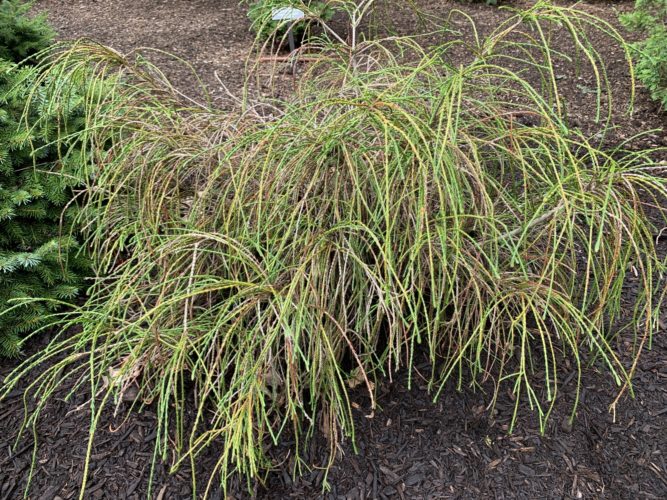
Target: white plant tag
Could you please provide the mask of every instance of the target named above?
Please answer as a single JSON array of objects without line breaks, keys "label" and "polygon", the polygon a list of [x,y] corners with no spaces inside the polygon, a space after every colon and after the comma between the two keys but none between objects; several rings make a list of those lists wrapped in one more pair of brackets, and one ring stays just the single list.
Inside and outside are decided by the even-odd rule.
[{"label": "white plant tag", "polygon": [[294,21],[305,17],[305,13],[298,9],[291,7],[283,7],[281,8],[273,9],[272,14],[272,20],[277,21]]}]

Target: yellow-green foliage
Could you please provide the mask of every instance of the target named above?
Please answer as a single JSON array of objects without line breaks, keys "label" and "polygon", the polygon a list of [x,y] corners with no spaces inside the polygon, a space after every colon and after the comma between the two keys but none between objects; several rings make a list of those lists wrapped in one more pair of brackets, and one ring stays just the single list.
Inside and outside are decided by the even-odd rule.
[{"label": "yellow-green foliage", "polygon": [[[474,48],[468,65],[450,66],[447,55],[459,42],[424,50],[411,38],[320,45],[321,59],[305,72],[293,100],[262,107],[248,101],[231,113],[186,100],[143,60],[130,60],[96,45],[79,44],[56,58],[50,72],[92,84],[112,73],[118,75],[113,93],[87,100],[90,122],[82,137],[91,153],[86,221],[99,275],[88,300],[63,326],[80,325],[80,334],[57,340],[7,378],[7,392],[23,374],[54,358],[34,381],[38,398],[49,397],[60,383],[96,393],[91,440],[101,411],[136,383],[138,407],[152,401],[158,416],[157,456],[179,463],[192,460],[213,441],[220,444],[219,478],[224,485],[234,471],[256,478],[269,465],[266,449],[290,431],[298,458],[310,433],[325,428],[333,449],[343,435],[353,436],[350,386],[363,384],[372,398],[381,379],[402,367],[412,377],[414,355],[421,349],[430,359],[429,387],[436,398],[450,381],[454,387],[487,382],[495,394],[508,388],[520,404],[532,405],[543,424],[558,394],[562,363],[566,358],[580,376],[585,362],[594,362],[622,387],[630,381],[634,360],[656,326],[665,286],[656,280],[664,266],[654,249],[654,229],[646,212],[663,205],[667,184],[650,152],[602,151],[565,121],[554,65],[563,63],[548,44],[547,30],[560,28],[559,37],[569,34],[600,76],[597,99],[607,87],[600,61],[586,40],[587,29],[609,33],[611,42],[622,43],[611,26],[578,10],[540,4],[507,20]],[[635,352],[619,352],[606,327],[620,318],[622,290],[631,279],[639,292],[630,325],[636,335]],[[539,73],[533,81],[524,80],[522,68]]]}]

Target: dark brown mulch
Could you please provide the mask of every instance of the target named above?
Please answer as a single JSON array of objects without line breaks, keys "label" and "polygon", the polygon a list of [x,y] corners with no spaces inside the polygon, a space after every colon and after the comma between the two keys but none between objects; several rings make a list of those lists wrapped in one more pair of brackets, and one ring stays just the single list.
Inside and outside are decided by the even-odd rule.
[{"label": "dark brown mulch", "polygon": [[[368,419],[369,410],[356,413],[358,455],[348,446],[344,447],[342,459],[337,461],[327,478],[332,489],[325,498],[539,498],[665,498],[667,494],[667,340],[663,331],[651,352],[646,353],[637,374],[635,400],[624,398],[614,421],[607,409],[615,391],[606,377],[591,372],[584,376],[582,398],[573,427],[567,425],[573,394],[573,378],[566,386],[545,431],[541,435],[537,420],[524,407],[519,414],[519,425],[511,435],[507,431],[514,404],[512,398],[503,393],[496,406],[497,414],[490,420],[485,409],[490,398],[469,391],[457,392],[451,388],[435,405],[421,384],[408,391],[403,379],[388,386],[380,399],[382,410]],[[270,480],[271,492],[266,498],[316,498],[320,493],[320,471],[293,482],[287,476],[273,475]]]},{"label": "dark brown mulch", "polygon": [[[236,0],[151,0],[143,1],[121,0],[96,0],[78,1],[38,0],[35,4],[34,11],[47,11],[49,20],[63,39],[72,40],[87,38],[110,46],[124,53],[141,48],[159,49],[186,60],[200,74],[214,96],[222,94],[215,73],[231,88],[237,90],[243,85],[245,64],[253,39],[244,10]],[[195,79],[189,68],[174,58],[154,54],[155,60],[175,84],[182,88],[192,89]]]},{"label": "dark brown mulch", "polygon": [[[667,331],[656,334],[653,349],[643,354],[635,380],[635,399],[624,397],[618,407],[615,422],[607,410],[617,391],[605,374],[593,369],[587,370],[574,426],[567,425],[574,394],[574,378],[569,376],[543,435],[535,417],[525,406],[520,410],[517,429],[508,434],[514,402],[509,394],[501,393],[492,416],[485,409],[490,397],[467,389],[459,393],[449,386],[435,404],[427,393],[424,383],[417,378],[409,391],[402,375],[382,387],[378,396],[379,411],[371,412],[363,393],[353,394],[357,452],[346,442],[328,476],[329,492],[322,494],[325,472],[316,465],[324,463],[329,449],[320,437],[315,439],[306,455],[315,466],[293,482],[289,473],[292,463],[287,459],[270,474],[265,485],[256,485],[251,496],[244,485],[234,481],[229,492],[232,498],[329,498],[334,499],[393,498],[586,498],[661,499],[667,496]],[[170,476],[166,466],[158,462],[151,480],[151,462],[156,434],[155,413],[149,408],[122,423],[108,410],[102,416],[91,454],[90,477],[84,498],[146,498],[150,481],[153,498],[187,498],[192,496],[188,466]],[[75,498],[80,485],[88,437],[89,412],[76,409],[90,396],[85,390],[65,404],[66,387],[52,398],[34,431],[39,443],[29,498]],[[24,417],[22,392],[16,390],[0,405],[0,499],[19,498],[26,486],[32,460],[32,430],[14,447],[14,439]],[[207,474],[218,460],[214,447],[202,456],[198,468],[201,494]],[[11,370],[11,364],[0,368],[0,381]],[[275,454],[286,458],[287,441]],[[221,492],[214,487],[210,498],[221,498]],[[23,382],[23,388],[33,379],[32,375]]]},{"label": "dark brown mulch", "polygon": [[[225,97],[220,81],[237,97],[246,81],[252,91],[266,96],[277,90],[262,79],[246,77],[247,64],[253,54],[253,35],[243,6],[236,0],[146,0],[139,2],[128,0],[82,1],[36,0],[34,10],[48,12],[50,20],[63,39],[89,38],[110,46],[124,53],[146,46],[167,52],[189,63],[191,68],[175,58],[157,53],[150,54],[150,59],[155,61],[176,86],[192,95],[196,86],[193,69],[205,85],[213,99]],[[623,140],[650,129],[667,129],[667,117],[643,89],[639,89],[633,115],[625,113],[624,102],[629,98],[631,90],[623,51],[607,37],[595,32],[591,37],[606,66],[617,105],[612,119],[615,126],[614,141]],[[427,24],[421,24],[405,2],[395,2],[388,12],[388,22],[384,23],[385,32],[413,35],[417,29],[427,32],[441,26],[454,8],[463,10],[475,21],[481,36],[491,31],[511,14],[506,11],[486,6],[483,2],[472,2],[449,0],[418,0],[417,3],[430,20]],[[574,74],[563,67],[563,72],[557,75],[562,97],[567,106],[570,123],[581,128],[588,135],[595,135],[601,124],[595,123],[593,110],[595,102],[591,90],[595,85],[592,73]],[[595,0],[576,4],[578,8],[618,26],[618,13],[632,10],[633,0]],[[464,39],[471,40],[471,29],[462,16],[452,16],[450,27]],[[636,146],[667,146],[667,133],[653,132],[642,139]],[[294,87],[295,81],[290,75],[280,75],[277,93],[283,93]],[[572,56],[572,50],[565,36],[554,38],[554,48]],[[454,33],[449,35],[432,35],[422,40],[426,43],[435,43],[458,36]],[[502,2],[513,7],[528,6],[535,2],[527,0]],[[339,18],[332,22],[342,35],[346,32]],[[576,3],[565,0],[557,3],[569,6]],[[259,67],[269,72],[270,62]],[[633,35],[625,33],[632,40]]]},{"label": "dark brown mulch", "polygon": [[[358,454],[347,441],[327,478],[331,491],[322,495],[324,472],[316,467],[292,483],[289,459],[268,476],[266,484],[255,489],[258,498],[603,498],[667,498],[667,330],[655,335],[653,349],[643,354],[635,380],[635,399],[624,397],[618,408],[615,423],[607,410],[617,391],[603,373],[592,367],[584,376],[582,397],[573,428],[566,423],[573,397],[574,378],[565,385],[544,435],[528,408],[521,409],[518,426],[511,435],[507,432],[514,402],[508,394],[501,394],[491,420],[484,408],[490,398],[481,392],[446,390],[435,404],[418,378],[410,391],[401,376],[381,387],[378,402],[382,409],[371,414],[362,393],[355,397],[356,442]],[[35,9],[45,9],[64,38],[88,36],[126,52],[138,46],[158,47],[188,59],[212,90],[213,97],[222,95],[215,73],[235,92],[242,86],[244,65],[252,39],[243,11],[236,0],[57,1],[38,0]],[[156,431],[154,410],[149,408],[121,423],[109,411],[103,414],[91,455],[91,475],[84,498],[145,498],[151,484],[152,496],[163,499],[192,497],[188,467],[170,475],[167,467],[159,463],[150,478]],[[76,409],[90,397],[83,391],[65,403],[66,387],[47,406],[34,432],[39,440],[29,498],[49,499],[75,497],[79,487],[87,443],[90,414]],[[0,499],[21,497],[30,472],[33,451],[31,431],[13,448],[23,417],[22,393],[16,391],[0,404]],[[573,76],[563,73],[561,84],[573,118],[588,132],[596,131],[590,112],[590,75]],[[619,113],[614,116],[619,139],[649,128],[665,127],[665,117],[641,90],[633,117]],[[424,0],[420,3],[432,13],[445,15],[452,5],[466,9],[487,32],[507,15],[487,6]],[[628,77],[618,50],[603,40],[600,44],[617,96],[629,93]],[[628,10],[632,2],[585,2],[580,7],[615,22],[615,9]],[[189,90],[194,79],[179,63],[157,58],[177,85]],[[406,11],[395,12],[395,29],[406,33],[415,28],[414,18]],[[317,437],[308,452],[311,463],[321,465],[328,449]],[[202,457],[197,470],[205,476],[218,459],[213,448]],[[657,132],[643,139],[641,145],[667,144],[665,132]],[[250,496],[243,484],[233,483],[230,493],[239,498]],[[0,382],[14,365],[4,363],[0,369]],[[213,490],[211,497],[221,498],[221,492]],[[27,386],[32,378],[26,377],[21,386]]]}]

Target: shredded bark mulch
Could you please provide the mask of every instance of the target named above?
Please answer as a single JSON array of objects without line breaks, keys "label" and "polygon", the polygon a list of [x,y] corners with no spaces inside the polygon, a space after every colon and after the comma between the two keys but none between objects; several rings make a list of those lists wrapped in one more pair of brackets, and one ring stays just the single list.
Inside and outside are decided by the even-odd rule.
[{"label": "shredded bark mulch", "polygon": [[[435,404],[418,376],[408,391],[405,374],[394,375],[394,382],[382,385],[378,399],[379,409],[372,413],[363,392],[352,394],[356,427],[356,453],[350,440],[344,443],[327,477],[322,467],[330,450],[322,437],[316,437],[305,454],[313,467],[293,482],[290,473],[293,466],[285,441],[274,455],[283,459],[263,484],[254,484],[250,491],[245,483],[233,480],[229,492],[230,498],[316,498],[339,499],[386,498],[584,498],[661,499],[667,497],[667,330],[657,333],[652,350],[644,352],[635,376],[635,398],[623,397],[617,409],[615,422],[608,409],[618,390],[606,375],[591,369],[586,372],[574,426],[568,425],[576,378],[568,375],[546,430],[542,434],[535,416],[527,407],[520,410],[517,427],[508,434],[514,403],[509,393],[501,393],[493,413],[486,410],[490,396],[467,389],[457,393],[450,385]],[[0,499],[20,498],[29,480],[35,435],[38,443],[29,497],[42,499],[77,498],[81,481],[91,413],[77,408],[91,396],[84,391],[65,404],[66,386],[48,403],[36,428],[28,430],[15,447],[15,437],[24,419],[24,400],[19,388],[0,405]],[[159,460],[151,477],[151,466],[156,435],[155,413],[149,408],[122,422],[109,411],[103,414],[91,452],[90,475],[84,498],[146,498],[150,487],[153,498],[192,498],[191,473],[187,464],[173,475]],[[197,467],[199,494],[203,493],[208,473],[219,459],[214,446],[201,457]],[[209,498],[222,498],[222,493],[215,486]],[[0,371],[1,380],[13,366],[6,365]],[[324,480],[330,490],[323,492]]]},{"label": "shredded bark mulch", "polygon": [[[379,409],[372,413],[362,392],[354,394],[357,450],[349,440],[343,444],[328,476],[322,468],[329,450],[322,437],[316,437],[305,454],[313,467],[293,482],[291,475],[293,463],[285,451],[291,443],[285,441],[275,454],[283,458],[262,484],[248,485],[234,479],[228,493],[233,498],[329,498],[333,499],[390,498],[578,498],[667,499],[667,326],[655,335],[652,349],[643,353],[635,378],[635,398],[623,396],[614,419],[607,409],[619,390],[601,370],[587,369],[575,422],[571,427],[568,422],[577,378],[570,371],[546,429],[542,433],[534,414],[522,406],[515,430],[508,432],[515,402],[509,394],[501,393],[493,413],[486,410],[491,396],[480,391],[447,389],[436,403],[426,391],[424,381],[417,376],[408,390],[404,374],[397,374],[379,389]],[[190,61],[216,99],[224,94],[218,79],[234,92],[244,84],[244,70],[253,39],[243,8],[234,0],[59,1],[37,0],[35,10],[45,10],[63,38],[89,37],[125,52],[144,45],[168,51]],[[91,396],[84,391],[65,403],[66,386],[46,406],[39,424],[15,441],[25,416],[22,390],[31,383],[31,375],[0,406],[0,500],[22,497],[30,479],[29,497],[39,499],[77,498],[87,448],[90,412],[78,408]],[[122,422],[110,411],[103,414],[91,453],[90,476],[84,498],[129,499],[151,497],[161,499],[186,498],[203,494],[207,474],[219,459],[213,446],[197,462],[198,490],[193,492],[188,464],[172,474],[164,463],[151,468],[157,431],[155,414],[150,407]],[[594,132],[596,125],[590,111],[591,76],[563,74],[561,85],[571,116],[586,132]],[[639,89],[634,115],[614,114],[617,138],[630,137],[641,130],[665,128],[667,121],[643,89]],[[484,5],[425,0],[420,2],[428,12],[445,17],[452,7],[463,8],[488,32],[508,14]],[[607,42],[599,45],[617,96],[629,95],[629,79],[619,51]],[[193,75],[178,61],[159,55],[155,59],[178,86],[190,91],[195,85]],[[583,3],[579,6],[616,24],[618,11],[630,10],[632,1]],[[393,29],[406,34],[414,30],[415,20],[407,10],[395,11]],[[638,146],[667,145],[665,132],[656,131],[642,138]],[[0,382],[17,363],[3,362],[0,371]],[[49,340],[46,335],[31,347],[33,353]],[[214,487],[209,498],[222,498],[222,492]],[[632,290],[628,290],[628,308],[631,304]]]}]

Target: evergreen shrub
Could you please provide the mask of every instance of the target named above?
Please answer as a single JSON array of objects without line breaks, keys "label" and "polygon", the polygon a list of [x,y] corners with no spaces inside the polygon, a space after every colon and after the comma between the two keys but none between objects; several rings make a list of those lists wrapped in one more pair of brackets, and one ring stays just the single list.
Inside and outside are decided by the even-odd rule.
[{"label": "evergreen shrub", "polygon": [[635,4],[635,10],[631,13],[621,16],[621,21],[626,28],[644,35],[644,39],[631,45],[635,52],[637,77],[648,89],[653,99],[661,103],[663,108],[667,110],[667,0],[637,0]]},{"label": "evergreen shrub", "polygon": [[[654,242],[667,220],[667,177],[655,151],[626,151],[626,145],[604,148],[568,123],[557,77],[573,60],[551,47],[548,36],[567,36],[590,66],[571,64],[570,69],[600,76],[592,109],[604,137],[613,100],[601,98],[610,85],[605,65],[588,34],[606,34],[630,62],[630,52],[613,26],[585,12],[544,2],[504,20],[486,38],[422,48],[415,36],[370,40],[355,35],[356,23],[351,21],[349,44],[318,39],[317,59],[300,74],[294,94],[265,113],[262,100],[226,107],[202,105],[173,88],[144,57],[124,58],[115,50],[84,42],[54,56],[46,75],[70,74],[94,88],[114,75],[114,85],[99,100],[94,94],[85,100],[89,122],[80,139],[91,149],[108,151],[92,164],[83,216],[94,231],[88,240],[97,274],[110,277],[93,283],[84,304],[63,320],[62,330],[77,332],[54,340],[5,379],[0,401],[30,372],[38,371],[30,395],[41,402],[65,389],[71,395],[92,391],[90,441],[80,491],[87,492],[97,427],[110,408],[125,414],[151,404],[157,420],[154,459],[196,470],[203,451],[214,446],[219,459],[203,485],[193,473],[193,496],[207,497],[220,482],[224,489],[234,475],[259,480],[282,460],[292,460],[295,475],[313,464],[309,440],[316,432],[329,441],[330,453],[315,466],[328,469],[343,438],[355,439],[353,407],[373,411],[378,387],[393,377],[424,380],[434,400],[453,389],[482,388],[491,412],[498,396],[510,393],[515,406],[497,405],[495,418],[514,427],[523,405],[534,410],[542,432],[565,384],[572,406],[568,424],[573,425],[587,367],[605,373],[620,388],[610,412],[629,390],[642,348],[650,345],[667,298],[665,263]],[[471,50],[467,64],[451,65],[453,50]],[[40,420],[39,409],[27,416],[26,429]],[[628,309],[625,291],[632,287],[635,301]],[[366,386],[368,401],[350,390]]]},{"label": "evergreen shrub", "polygon": [[0,59],[18,62],[31,58],[37,53],[47,47],[53,39],[55,34],[43,14],[33,18],[27,15],[31,4],[18,0],[0,0]]},{"label": "evergreen shrub", "polygon": [[[46,95],[33,95],[32,85],[35,77],[30,58],[53,43],[53,32],[43,17],[28,18],[26,4],[12,0],[0,3],[0,125],[0,356],[14,356],[18,354],[21,335],[30,332],[43,323],[58,301],[74,297],[79,291],[87,260],[79,251],[79,245],[72,233],[72,223],[76,208],[70,204],[73,196],[73,187],[79,183],[77,149],[66,150],[66,136],[83,125],[83,115],[65,111],[66,120],[49,120],[44,114],[49,108]],[[73,100],[60,106],[59,113],[66,107],[77,108]],[[26,103],[31,97],[33,104],[26,110]],[[50,301],[31,300],[44,298]]]}]

